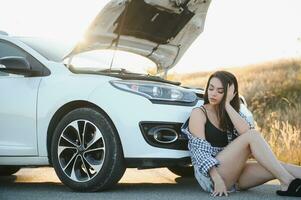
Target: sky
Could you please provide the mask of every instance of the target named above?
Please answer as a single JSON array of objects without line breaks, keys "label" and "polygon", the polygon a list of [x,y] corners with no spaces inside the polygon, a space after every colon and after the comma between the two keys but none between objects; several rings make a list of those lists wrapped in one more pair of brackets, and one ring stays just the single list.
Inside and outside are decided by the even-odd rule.
[{"label": "sky", "polygon": [[[179,62],[172,70],[173,72],[184,73],[199,71],[209,71],[220,68],[244,66],[277,59],[291,57],[301,57],[301,0],[212,0],[208,12],[203,33],[197,39],[187,51]],[[5,31],[12,35],[38,36],[42,37],[61,38],[68,40],[78,40],[96,15],[109,0],[28,0],[24,1],[20,0],[0,0],[0,30]]]}]

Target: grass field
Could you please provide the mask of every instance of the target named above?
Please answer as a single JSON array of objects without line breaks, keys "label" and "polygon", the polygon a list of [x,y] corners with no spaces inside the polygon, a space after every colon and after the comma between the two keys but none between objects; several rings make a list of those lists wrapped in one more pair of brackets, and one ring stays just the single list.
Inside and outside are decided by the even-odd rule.
[{"label": "grass field", "polygon": [[[257,127],[268,142],[279,159],[283,161],[301,165],[301,59],[289,59],[248,66],[241,68],[230,68],[226,70],[235,74],[238,79],[239,85],[239,93],[244,96],[247,102],[249,108],[252,112],[257,123]],[[186,74],[182,75],[176,74],[169,75],[168,79],[179,81],[184,85],[204,88],[209,76],[213,72],[199,72],[201,73]]]}]

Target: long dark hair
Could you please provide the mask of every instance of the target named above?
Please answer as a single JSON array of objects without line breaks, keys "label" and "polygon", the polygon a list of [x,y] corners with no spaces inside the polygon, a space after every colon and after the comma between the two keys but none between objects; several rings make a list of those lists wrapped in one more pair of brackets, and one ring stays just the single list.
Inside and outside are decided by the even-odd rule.
[{"label": "long dark hair", "polygon": [[224,90],[224,95],[219,105],[218,104],[217,116],[219,120],[219,124],[221,129],[224,131],[228,130],[232,131],[234,127],[225,109],[225,103],[227,91],[227,85],[230,84],[228,85],[234,84],[234,92],[236,92],[235,96],[234,97],[230,102],[230,103],[234,109],[238,112],[239,112],[240,108],[240,101],[238,91],[238,83],[236,78],[232,73],[225,71],[217,71],[211,75],[208,80],[204,96],[204,104],[208,104],[209,103],[208,96],[208,90],[210,81],[213,77],[218,78],[221,82],[223,86]]}]

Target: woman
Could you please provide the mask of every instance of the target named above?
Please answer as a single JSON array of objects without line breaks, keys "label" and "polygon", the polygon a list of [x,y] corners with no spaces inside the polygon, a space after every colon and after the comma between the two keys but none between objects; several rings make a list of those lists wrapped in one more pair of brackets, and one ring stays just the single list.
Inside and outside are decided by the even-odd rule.
[{"label": "woman", "polygon": [[[194,108],[189,119],[182,128],[182,131],[187,134],[189,139],[188,146],[195,172],[195,176],[202,188],[213,196],[222,196],[234,191],[243,190],[260,185],[275,178],[279,180],[281,184],[281,189],[276,192],[280,196],[301,196],[301,167],[294,165],[286,164],[278,161],[267,143],[260,134],[251,124],[247,122],[246,118],[240,111],[240,102],[238,92],[238,85],[236,77],[231,73],[224,71],[218,71],[211,75],[208,81],[204,97],[204,105],[199,108]],[[257,162],[246,162],[251,155]]]}]

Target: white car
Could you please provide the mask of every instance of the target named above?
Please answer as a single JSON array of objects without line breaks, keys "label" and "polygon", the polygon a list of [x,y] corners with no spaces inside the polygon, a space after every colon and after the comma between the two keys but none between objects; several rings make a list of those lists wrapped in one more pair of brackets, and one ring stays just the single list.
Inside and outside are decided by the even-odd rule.
[{"label": "white car", "polygon": [[[111,69],[110,65],[93,68],[77,67],[73,61],[79,57],[83,58],[87,52],[103,49],[111,49],[129,52],[144,56],[156,63],[159,75],[164,76],[170,68],[174,66],[189,46],[202,31],[206,14],[210,1],[168,0],[113,0],[99,14],[86,32],[84,42],[80,42],[72,49],[63,43],[56,43],[50,40],[16,37],[0,34],[0,175],[11,175],[24,166],[53,166],[58,176],[63,183],[74,190],[85,191],[103,190],[109,188],[119,181],[126,168],[144,168],[167,167],[179,175],[191,172],[189,152],[187,150],[187,139],[180,131],[181,126],[189,116],[193,108],[202,105],[203,90],[181,87],[179,83],[168,81],[158,76],[130,72],[126,69]],[[253,120],[252,116],[246,107],[242,98],[242,110],[247,117]]]}]

